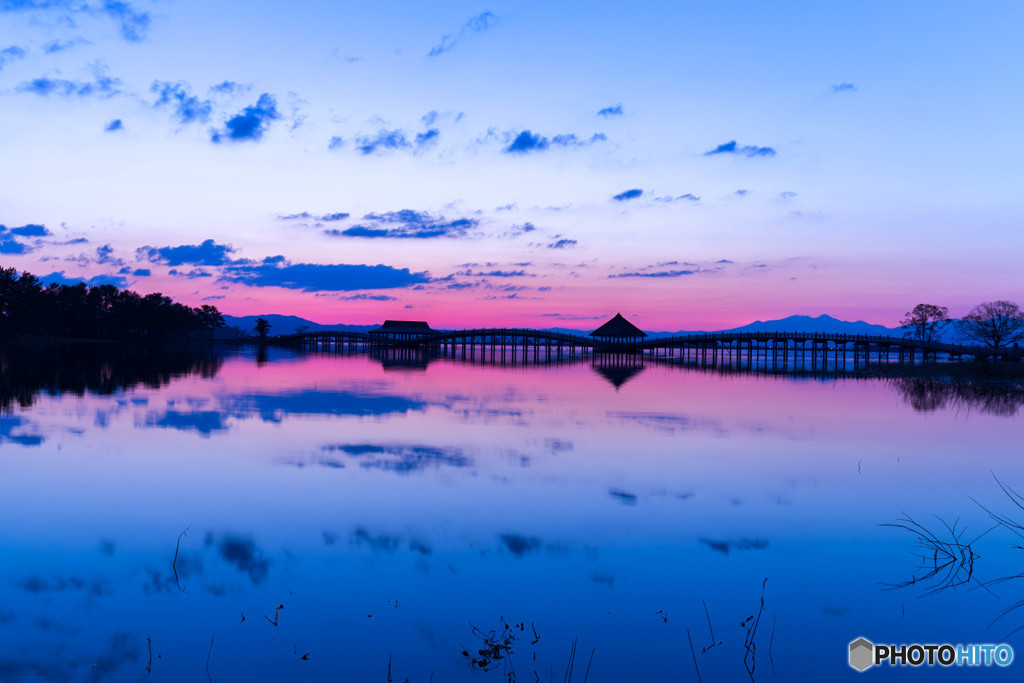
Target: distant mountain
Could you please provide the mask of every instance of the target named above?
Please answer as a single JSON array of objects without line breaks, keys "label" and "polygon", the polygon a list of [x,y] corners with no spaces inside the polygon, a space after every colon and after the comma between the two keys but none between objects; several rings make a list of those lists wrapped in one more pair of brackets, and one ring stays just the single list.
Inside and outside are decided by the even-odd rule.
[{"label": "distant mountain", "polygon": [[815,317],[803,315],[794,315],[782,319],[766,321],[758,321],[733,329],[723,330],[729,332],[754,332],[777,331],[842,333],[887,336],[903,336],[903,328],[889,328],[882,325],[870,324],[863,321],[852,322],[840,320],[828,315],[822,315]]},{"label": "distant mountain", "polygon": [[223,315],[225,323],[228,327],[238,327],[243,334],[255,335],[254,328],[256,320],[261,317],[267,320],[271,324],[270,335],[282,335],[295,333],[304,327],[308,331],[345,330],[345,331],[364,332],[378,325],[345,325],[341,324],[329,325],[320,324],[297,316],[273,314],[264,314],[262,315],[239,316]]}]

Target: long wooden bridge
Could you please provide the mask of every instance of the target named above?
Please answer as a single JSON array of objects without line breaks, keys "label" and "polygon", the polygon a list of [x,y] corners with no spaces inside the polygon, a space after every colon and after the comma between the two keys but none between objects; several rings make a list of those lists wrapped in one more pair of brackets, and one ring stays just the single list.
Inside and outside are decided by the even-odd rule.
[{"label": "long wooden bridge", "polygon": [[906,337],[798,332],[717,332],[626,340],[601,339],[579,334],[520,328],[482,328],[450,331],[436,331],[399,338],[351,331],[317,331],[272,337],[273,343],[330,351],[373,349],[428,352],[433,355],[471,360],[480,357],[498,361],[543,361],[590,355],[608,357],[637,355],[660,358],[697,359],[704,363],[756,361],[786,364],[789,359],[809,361],[813,364],[851,360],[857,365],[875,360],[880,363],[895,362],[912,364],[942,357],[954,360],[969,358],[980,360],[1021,360],[1021,351],[1016,348],[993,349],[989,347],[921,341]]}]

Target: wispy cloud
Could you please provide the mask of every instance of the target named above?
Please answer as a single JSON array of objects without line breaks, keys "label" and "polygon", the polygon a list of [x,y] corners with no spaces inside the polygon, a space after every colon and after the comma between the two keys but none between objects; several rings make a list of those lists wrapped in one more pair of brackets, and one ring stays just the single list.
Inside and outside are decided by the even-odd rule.
[{"label": "wispy cloud", "polygon": [[859,87],[851,83],[845,82],[833,85],[831,89],[832,93],[857,92]]},{"label": "wispy cloud", "polygon": [[150,90],[158,96],[153,105],[154,108],[171,107],[180,122],[186,124],[197,122],[204,123],[209,120],[213,106],[211,101],[202,99],[192,94],[189,84],[182,82],[171,83],[164,81],[153,81]]},{"label": "wispy cloud", "polygon": [[469,36],[489,30],[498,23],[498,17],[490,11],[486,11],[472,17],[465,22],[455,34],[447,34],[443,36],[440,42],[429,51],[427,57],[437,57],[451,51],[461,41]]},{"label": "wispy cloud", "polygon": [[93,17],[105,17],[115,22],[123,39],[130,42],[140,42],[144,40],[153,20],[148,12],[138,10],[130,3],[119,0],[106,0],[95,3],[84,0],[0,0],[0,12],[41,12],[53,14],[62,18],[62,23],[73,26],[77,25],[75,15],[83,15]]},{"label": "wispy cloud", "polygon": [[13,45],[0,50],[0,70],[2,70],[7,63],[24,58],[27,52],[21,47]]},{"label": "wispy cloud", "polygon": [[597,112],[597,116],[608,118],[624,115],[621,103],[616,105],[607,107],[601,109]]},{"label": "wispy cloud", "polygon": [[532,152],[538,152],[547,150],[553,147],[560,147],[564,148],[585,146],[608,140],[604,133],[596,133],[589,138],[580,138],[574,134],[560,134],[549,138],[540,134],[536,134],[529,130],[524,130],[515,135],[511,142],[503,151],[508,154],[516,154],[520,155]]},{"label": "wispy cloud", "polygon": [[622,192],[612,197],[613,200],[621,202],[638,198],[643,195],[643,190],[638,188],[634,188]]},{"label": "wispy cloud", "polygon": [[121,93],[122,79],[107,76],[105,65],[95,64],[92,68],[95,77],[90,81],[81,81],[77,79],[69,79],[42,77],[19,83],[16,87],[16,91],[35,94],[44,97],[54,96],[83,98],[92,97],[109,98]]},{"label": "wispy cloud", "polygon": [[124,126],[121,119],[114,119],[106,124],[104,127],[104,132],[114,132],[124,130]]},{"label": "wispy cloud", "polygon": [[342,230],[336,229],[325,230],[326,235],[337,237],[424,239],[444,237],[455,238],[464,237],[480,223],[477,219],[465,218],[450,220],[424,212],[406,209],[401,211],[380,213],[369,213],[363,216],[364,223]]},{"label": "wispy cloud", "polygon": [[743,146],[738,145],[736,141],[734,140],[719,145],[715,148],[704,153],[704,156],[712,156],[722,154],[727,154],[751,157],[775,156],[776,150],[770,147],[763,147],[747,145]]}]

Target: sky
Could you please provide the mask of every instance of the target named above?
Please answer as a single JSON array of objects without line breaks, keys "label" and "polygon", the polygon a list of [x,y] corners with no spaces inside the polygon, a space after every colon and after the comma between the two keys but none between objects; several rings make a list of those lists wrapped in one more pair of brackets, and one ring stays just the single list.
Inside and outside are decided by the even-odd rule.
[{"label": "sky", "polygon": [[213,304],[229,315],[294,314],[322,323],[370,324],[389,319],[428,320],[434,327],[517,326],[593,328],[618,311],[646,330],[721,329],[794,314],[825,315],[893,326],[917,303],[945,305],[956,318],[984,300],[1024,301],[1020,265],[1023,208],[1024,6],[1017,2],[955,3],[682,2],[594,3],[228,2],[212,0],[0,0],[0,266],[30,271],[48,281],[116,284],[143,293],[158,291],[190,305]]}]

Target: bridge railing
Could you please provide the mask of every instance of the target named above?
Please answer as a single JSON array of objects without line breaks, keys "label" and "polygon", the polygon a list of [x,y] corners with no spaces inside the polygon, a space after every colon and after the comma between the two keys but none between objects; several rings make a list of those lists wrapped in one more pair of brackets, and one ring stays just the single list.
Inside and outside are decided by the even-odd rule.
[{"label": "bridge railing", "polygon": [[[896,347],[957,355],[992,356],[1000,352],[987,347],[934,341],[928,342],[905,337],[819,332],[712,332],[653,338],[649,337],[640,341],[615,341],[559,332],[526,328],[476,328],[465,330],[440,331],[397,342],[404,345],[416,345],[449,341],[454,342],[489,338],[492,344],[495,337],[508,337],[510,342],[521,340],[528,344],[543,341],[559,342],[598,350],[639,349],[663,348],[714,342],[773,341],[819,342],[836,344],[875,345],[885,347]],[[273,337],[274,342],[326,340],[355,340],[369,342],[385,341],[364,332],[320,330]]]}]

